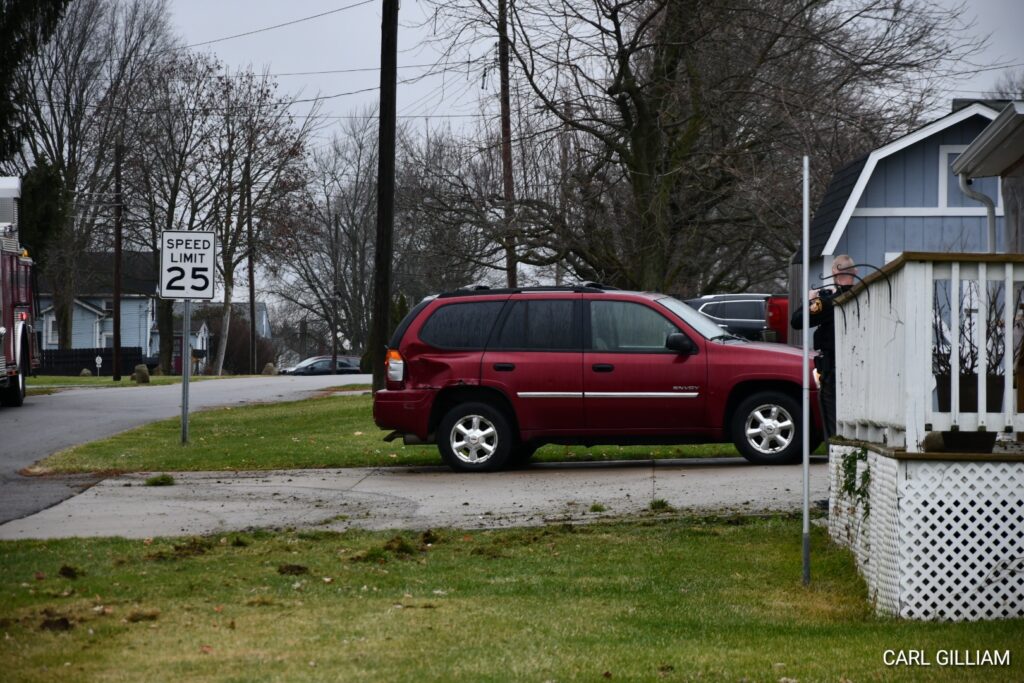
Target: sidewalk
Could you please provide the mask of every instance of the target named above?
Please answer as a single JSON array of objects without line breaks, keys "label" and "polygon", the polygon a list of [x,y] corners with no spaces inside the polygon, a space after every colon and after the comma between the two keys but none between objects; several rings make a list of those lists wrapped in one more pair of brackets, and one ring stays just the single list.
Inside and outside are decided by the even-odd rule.
[{"label": "sidewalk", "polygon": [[[306,527],[330,530],[445,527],[482,528],[536,525],[551,521],[584,521],[645,511],[653,499],[663,499],[677,509],[699,512],[750,513],[801,509],[801,466],[759,467],[731,459],[602,463],[536,464],[524,470],[487,474],[456,474],[442,467],[303,470],[264,472],[224,472],[174,473],[175,486],[144,487],[145,473],[110,478],[53,507],[0,526],[0,539],[118,536],[137,538],[219,533],[250,528]],[[812,458],[811,500],[827,497],[828,475],[824,457]],[[601,514],[588,511],[595,502],[606,508]]]}]

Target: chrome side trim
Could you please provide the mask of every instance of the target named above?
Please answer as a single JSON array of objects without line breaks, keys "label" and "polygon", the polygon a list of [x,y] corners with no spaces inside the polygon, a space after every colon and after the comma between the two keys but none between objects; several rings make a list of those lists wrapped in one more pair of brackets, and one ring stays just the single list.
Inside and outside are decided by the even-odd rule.
[{"label": "chrome side trim", "polygon": [[585,397],[588,398],[697,398],[700,392],[586,392]]},{"label": "chrome side trim", "polygon": [[516,397],[523,398],[695,398],[699,397],[699,392],[583,392],[518,392]]}]

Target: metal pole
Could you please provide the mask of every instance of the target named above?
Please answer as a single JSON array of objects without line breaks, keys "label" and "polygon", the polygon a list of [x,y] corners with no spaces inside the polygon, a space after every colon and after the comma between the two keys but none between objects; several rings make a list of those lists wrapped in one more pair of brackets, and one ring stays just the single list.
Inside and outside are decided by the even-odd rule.
[{"label": "metal pole", "polygon": [[182,331],[182,398],[181,441],[182,445],[187,445],[189,440],[189,381],[191,369],[191,347],[190,340],[191,318],[191,300],[184,300],[184,317]]},{"label": "metal pole", "polygon": [[809,212],[809,157],[805,155],[803,159],[803,214],[802,237],[802,282],[804,301],[802,312],[803,346],[802,369],[802,408],[803,514],[803,540],[802,545],[803,585],[809,585],[811,580],[810,567],[810,519],[809,512],[810,502],[809,467],[810,423],[811,419],[810,406],[810,384],[809,380],[810,366],[809,304],[806,293],[810,291],[809,278],[809,227],[810,223]]}]

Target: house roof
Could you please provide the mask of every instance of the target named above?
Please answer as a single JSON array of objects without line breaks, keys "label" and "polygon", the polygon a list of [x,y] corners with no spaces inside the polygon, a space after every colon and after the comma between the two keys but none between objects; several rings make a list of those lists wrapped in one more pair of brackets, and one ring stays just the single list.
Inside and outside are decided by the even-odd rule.
[{"label": "house roof", "polygon": [[[80,297],[89,296],[110,296],[113,292],[113,274],[114,258],[112,252],[85,252],[78,257],[79,277],[76,295]],[[135,295],[152,296],[157,294],[159,285],[156,261],[152,252],[124,251],[122,255],[122,293],[127,296]],[[40,294],[45,295],[52,295],[53,289],[46,277],[42,276],[40,280]]]},{"label": "house roof", "polygon": [[[202,331],[203,327],[207,326],[206,321],[202,319],[191,319],[190,332],[192,334],[196,334]],[[183,325],[183,320],[175,318],[174,323],[174,334],[180,337]]]},{"label": "house roof", "polygon": [[957,158],[952,165],[953,173],[964,174],[972,178],[1002,176],[1024,158],[1024,102],[1011,102],[1002,111]]},{"label": "house roof", "polygon": [[973,116],[980,115],[991,120],[996,118],[997,112],[985,104],[976,102],[928,124],[890,143],[871,152],[866,158],[853,187],[847,196],[840,213],[832,227],[825,245],[818,251],[814,249],[812,240],[812,258],[833,254],[862,195],[879,161],[959,123]]},{"label": "house roof", "polygon": [[[74,304],[92,313],[98,317],[104,317],[107,315],[106,311],[83,300],[76,298],[73,301]],[[42,316],[54,310],[54,305],[49,305],[40,311],[38,315]]]},{"label": "house roof", "polygon": [[[810,226],[810,253],[814,258],[821,254],[836,223],[868,159],[868,155],[865,155],[834,172],[824,196],[818,206]],[[798,251],[793,258],[792,263],[800,263],[803,255]]]}]

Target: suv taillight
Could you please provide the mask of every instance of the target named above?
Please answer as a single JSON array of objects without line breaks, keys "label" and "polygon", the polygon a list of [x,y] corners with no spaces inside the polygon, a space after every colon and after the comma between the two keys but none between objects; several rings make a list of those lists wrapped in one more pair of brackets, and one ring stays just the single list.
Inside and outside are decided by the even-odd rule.
[{"label": "suv taillight", "polygon": [[403,357],[397,350],[389,349],[386,356],[385,367],[387,381],[391,382],[400,383],[404,381],[405,369],[405,362]]}]

